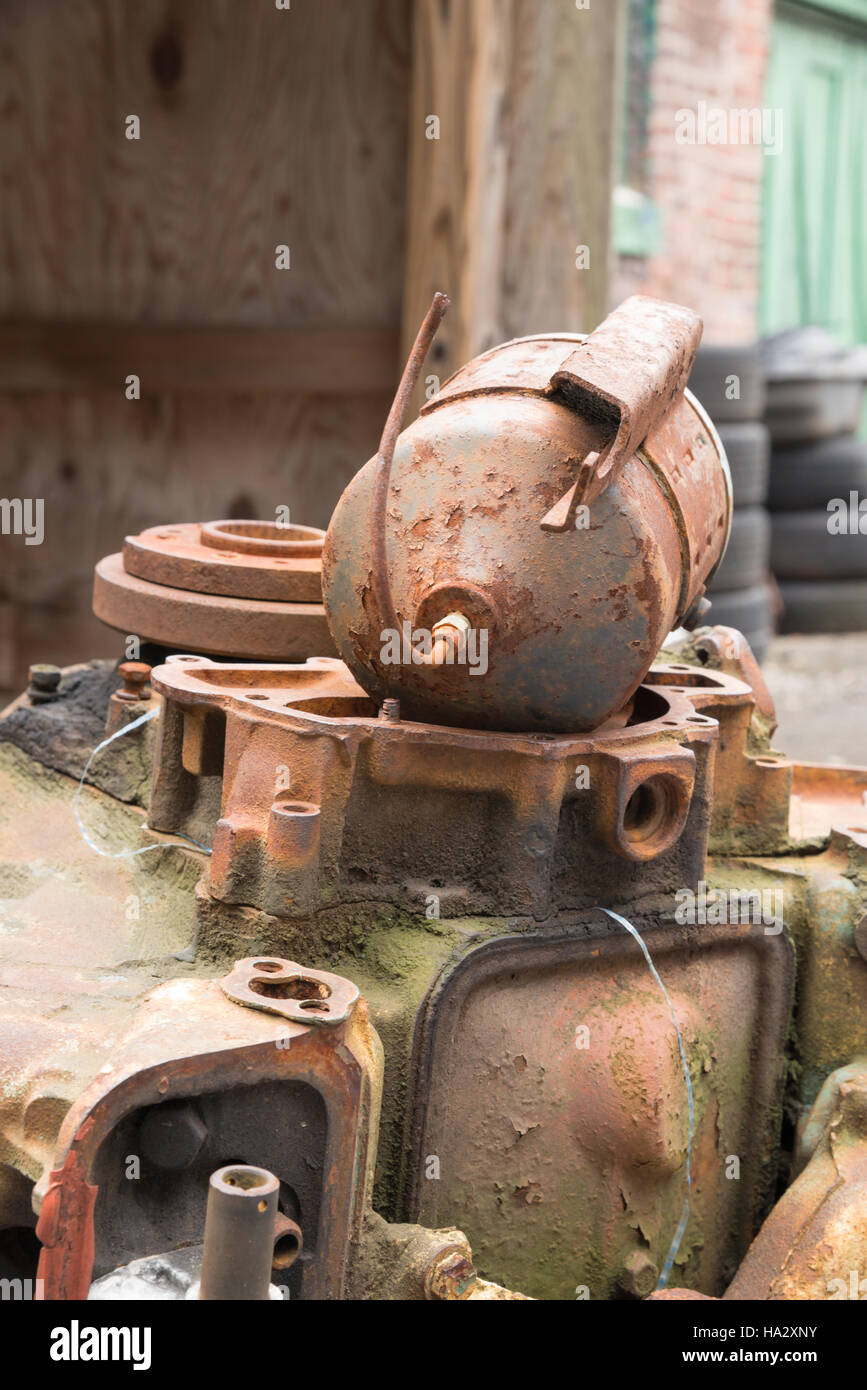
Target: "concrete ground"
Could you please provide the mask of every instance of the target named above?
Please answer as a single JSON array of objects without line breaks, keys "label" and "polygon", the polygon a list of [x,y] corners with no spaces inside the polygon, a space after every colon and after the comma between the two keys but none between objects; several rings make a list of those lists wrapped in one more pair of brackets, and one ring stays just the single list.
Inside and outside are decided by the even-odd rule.
[{"label": "concrete ground", "polygon": [[779,637],[774,640],[762,669],[777,710],[778,729],[773,741],[775,749],[799,761],[820,761],[862,765],[867,764],[867,632],[853,634],[799,635]]}]

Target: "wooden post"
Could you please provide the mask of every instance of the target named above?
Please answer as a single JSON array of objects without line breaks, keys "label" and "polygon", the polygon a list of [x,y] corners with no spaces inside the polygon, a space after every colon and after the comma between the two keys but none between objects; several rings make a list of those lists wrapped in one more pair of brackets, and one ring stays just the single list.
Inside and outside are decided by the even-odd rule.
[{"label": "wooden post", "polygon": [[[488,0],[446,4],[438,0],[415,0],[410,114],[407,228],[402,343],[407,352],[435,289],[445,290],[454,303],[434,345],[427,372],[443,380],[467,359],[506,338],[540,331],[588,331],[605,315],[618,63],[619,2],[611,0],[580,10],[572,0]],[[577,247],[587,246],[587,268],[576,267]]]}]

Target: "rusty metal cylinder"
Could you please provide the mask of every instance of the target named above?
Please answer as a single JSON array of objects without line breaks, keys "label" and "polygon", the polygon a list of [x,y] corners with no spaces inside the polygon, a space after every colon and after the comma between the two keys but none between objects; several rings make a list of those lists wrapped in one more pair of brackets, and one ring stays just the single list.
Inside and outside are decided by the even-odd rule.
[{"label": "rusty metal cylinder", "polygon": [[328,621],[340,655],[377,704],[399,698],[402,719],[509,731],[580,732],[596,728],[626,706],[665,640],[702,595],[725,550],[731,519],[731,484],[724,452],[707,414],[684,388],[699,340],[701,322],[687,310],[635,296],[587,338],[565,334],[525,338],[494,348],[457,371],[399,436],[392,458],[371,459],[348,485],[332,517],[323,552],[323,588]]},{"label": "rusty metal cylinder", "polygon": [[210,1178],[204,1237],[204,1249],[198,1296],[200,1300],[267,1301],[274,1253],[279,1191],[279,1180],[267,1170],[247,1165],[230,1165],[216,1171]]}]

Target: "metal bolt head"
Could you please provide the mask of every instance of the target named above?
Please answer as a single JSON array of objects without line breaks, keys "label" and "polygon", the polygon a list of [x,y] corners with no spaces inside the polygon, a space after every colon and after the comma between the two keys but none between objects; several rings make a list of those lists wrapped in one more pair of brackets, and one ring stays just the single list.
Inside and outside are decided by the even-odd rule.
[{"label": "metal bolt head", "polygon": [[646,1251],[636,1249],[626,1260],[623,1273],[619,1282],[624,1291],[642,1299],[651,1294],[656,1287],[659,1278],[658,1269],[649,1257]]},{"label": "metal bolt head", "polygon": [[50,664],[36,664],[29,667],[29,679],[32,684],[43,690],[55,690],[59,684],[62,672],[58,666]]},{"label": "metal bolt head", "polygon": [[151,672],[151,668],[147,663],[136,661],[125,661],[118,666],[118,673],[123,681],[123,686],[116,692],[117,698],[130,701],[140,701],[147,698],[147,685]]},{"label": "metal bolt head", "polygon": [[58,692],[62,675],[61,670],[58,666],[49,664],[37,664],[29,666],[29,684],[27,693],[32,702],[39,703],[54,699]]},{"label": "metal bolt head", "polygon": [[444,1300],[453,1301],[466,1299],[478,1277],[474,1266],[469,1258],[462,1251],[453,1249],[440,1254],[434,1259],[426,1272],[424,1284],[426,1297],[431,1300]]},{"label": "metal bolt head", "polygon": [[167,1102],[148,1109],[140,1126],[138,1140],[142,1155],[148,1162],[165,1171],[180,1171],[190,1166],[200,1152],[208,1136],[207,1127],[192,1106],[185,1102]]},{"label": "metal bolt head", "polygon": [[396,698],[390,697],[383,700],[379,713],[379,719],[385,722],[396,723],[400,721],[400,701]]}]

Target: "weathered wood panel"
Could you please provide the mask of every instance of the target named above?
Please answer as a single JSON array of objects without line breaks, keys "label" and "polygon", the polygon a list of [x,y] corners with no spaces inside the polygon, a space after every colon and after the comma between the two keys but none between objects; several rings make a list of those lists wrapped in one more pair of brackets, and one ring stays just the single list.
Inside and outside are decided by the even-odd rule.
[{"label": "weathered wood panel", "polygon": [[0,604],[0,656],[6,654],[6,676],[0,668],[0,686],[12,684],[8,667],[14,663],[15,682],[24,678],[27,664],[38,660],[61,663],[120,651],[119,640],[89,615],[93,565],[105,554],[119,549],[126,533],[163,522],[274,515],[277,505],[288,505],[298,523],[325,526],[342,487],[375,450],[389,399],[366,395],[331,399],[273,394],[161,396],[130,403],[114,393],[0,396],[1,494],[45,500],[45,539],[41,546],[26,546],[22,536],[0,537],[7,605]]},{"label": "weathered wood panel", "polygon": [[79,390],[106,388],[124,391],[124,364],[132,364],[140,382],[140,393],[200,391],[278,391],[311,394],[389,393],[394,390],[398,352],[397,327],[311,329],[162,326],[149,324],[49,323],[42,322],[0,323],[0,392]]},{"label": "weathered wood panel", "polygon": [[[19,682],[30,660],[67,661],[118,647],[90,616],[90,568],[101,555],[119,547],[125,533],[161,521],[271,513],[286,502],[299,521],[324,525],[345,482],[375,448],[396,376],[402,289],[410,15],[406,0],[293,0],[289,11],[263,0],[9,0],[0,9],[0,386],[0,398],[0,495],[45,499],[46,541],[26,548],[21,537],[0,537],[0,683]],[[125,401],[122,384],[129,373],[142,377],[142,401]],[[276,268],[275,247],[290,247],[291,269]],[[140,140],[124,138],[129,115],[140,117]]]},{"label": "weathered wood panel", "polygon": [[[4,194],[0,228],[0,318],[73,318],[162,322],[369,326],[399,322],[401,306],[408,49],[407,0],[293,0],[289,11],[264,0],[5,0],[0,15],[0,183]],[[129,113],[141,117],[141,139],[126,140],[123,125]],[[275,246],[291,248],[291,270],[275,269]]]},{"label": "weathered wood panel", "polygon": [[[403,336],[406,351],[435,289],[445,290],[455,301],[431,354],[431,370],[444,377],[469,357],[503,339],[541,330],[588,330],[604,315],[607,283],[613,123],[618,51],[618,5],[615,0],[579,11],[571,0],[474,0],[473,5],[443,5],[437,0],[415,0],[409,147],[409,196]],[[589,247],[589,267],[576,268],[576,246]],[[439,118],[439,139],[428,139],[430,116]]]},{"label": "weathered wood panel", "polygon": [[[540,331],[591,331],[610,308],[607,301],[616,112],[619,102],[620,0],[609,0],[578,11],[572,0],[556,0],[551,4],[517,0],[512,45],[508,189],[504,255],[503,336],[507,338]],[[587,245],[591,257],[588,268],[576,269],[576,246]]]}]

